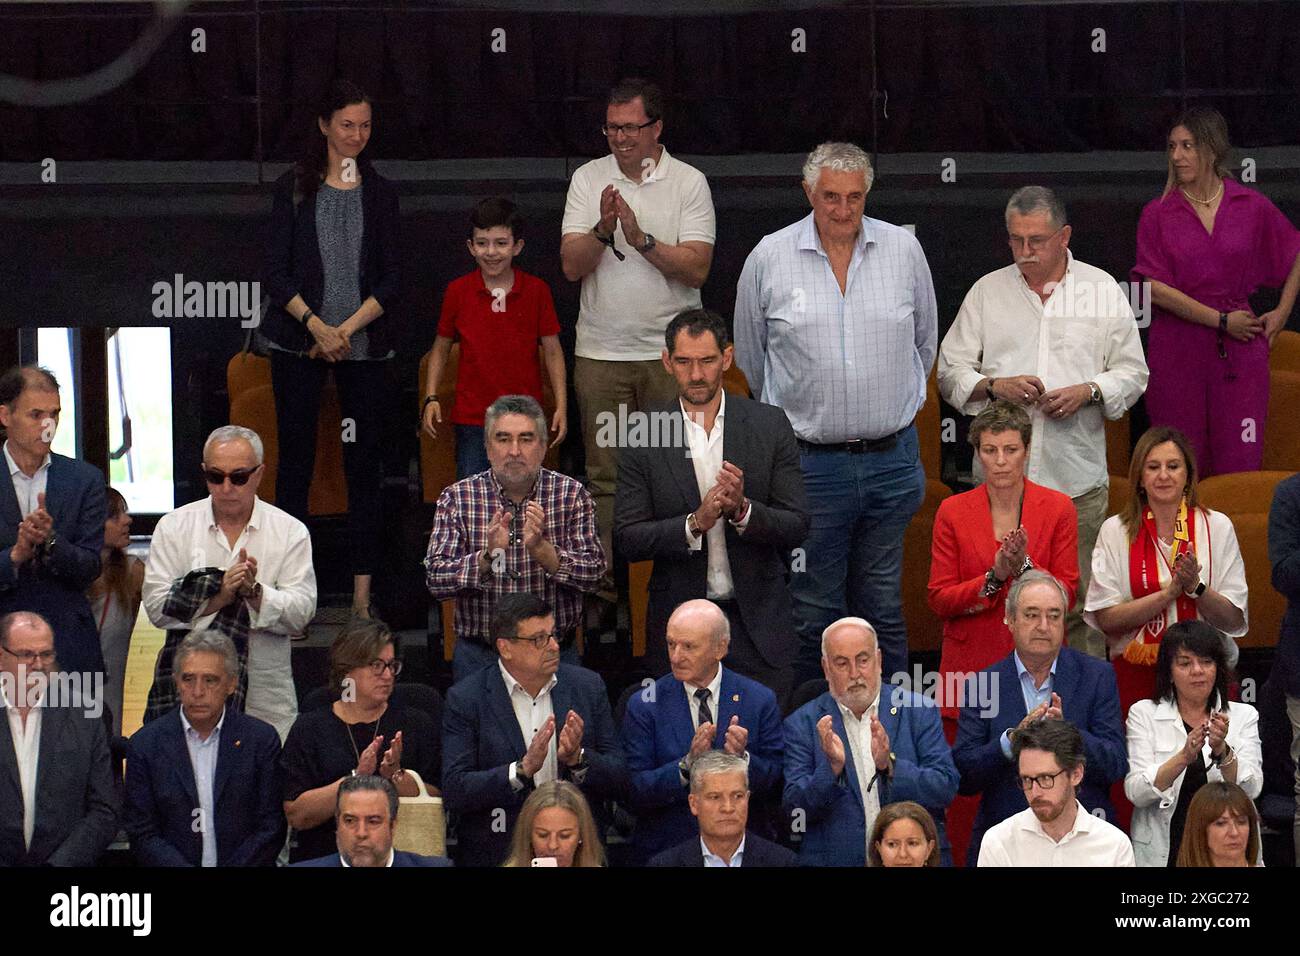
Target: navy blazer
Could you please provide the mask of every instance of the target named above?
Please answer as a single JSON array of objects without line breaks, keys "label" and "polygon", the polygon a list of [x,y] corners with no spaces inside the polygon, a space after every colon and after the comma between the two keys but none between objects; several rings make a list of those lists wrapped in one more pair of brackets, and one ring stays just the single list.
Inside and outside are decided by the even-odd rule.
[{"label": "navy blazer", "polygon": [[[403,851],[394,851],[393,867],[450,867],[454,864],[446,857],[434,856],[425,856]],[[337,852],[326,856],[290,864],[291,867],[333,868],[342,867],[340,856]]]},{"label": "navy blazer", "polygon": [[8,717],[0,707],[0,866],[34,866],[39,865],[92,867],[117,834],[120,796],[114,780],[104,719],[73,707],[42,707],[34,827],[30,848],[24,847],[22,790]]},{"label": "navy blazer", "polygon": [[[785,771],[784,805],[794,833],[804,828],[799,857],[802,866],[865,866],[866,858],[865,808],[854,760],[838,704],[828,691],[794,712],[784,723]],[[896,758],[892,779],[882,774],[876,778],[880,805],[911,800],[927,808],[935,820],[942,849],[947,852],[948,845],[944,827],[944,813],[957,791],[959,776],[941,726],[940,711],[932,700],[893,685],[881,684],[879,717]],[[835,731],[845,743],[846,765],[840,777],[833,777],[815,725],[826,714],[831,714]]]},{"label": "navy blazer", "polygon": [[1277,484],[1269,513],[1267,540],[1272,586],[1288,600],[1275,653],[1272,674],[1280,679],[1287,695],[1300,698],[1300,473],[1287,478]]},{"label": "navy blazer", "polygon": [[[200,866],[202,859],[202,836],[195,824],[199,803],[192,764],[184,736],[180,706],[144,726],[130,738],[126,778],[125,827],[138,862],[148,866]],[[283,810],[279,760],[280,742],[276,730],[265,722],[227,707],[221,731],[213,788],[218,866],[272,866],[284,844],[286,825]]]},{"label": "navy blazer", "polygon": [[[748,635],[767,663],[777,668],[793,663],[796,645],[787,567],[791,550],[804,542],[809,526],[804,480],[795,435],[783,409],[729,393],[725,400],[723,457],[744,471],[744,491],[752,506],[744,534],[725,524],[726,548],[734,585],[736,604]],[[647,615],[648,654],[662,667],[667,666],[665,638],[667,619],[680,602],[707,596],[708,542],[693,552],[687,545],[685,523],[687,514],[697,509],[701,501],[693,464],[684,449],[630,447],[620,451],[613,531],[616,548],[628,561],[654,560]],[[681,404],[676,401],[655,411],[681,420]]]},{"label": "navy blazer", "polygon": [[[741,868],[774,867],[794,867],[799,865],[798,857],[790,850],[747,831]],[[665,850],[649,860],[648,867],[704,867],[704,856],[698,832],[694,837]]]},{"label": "navy blazer", "polygon": [[[688,787],[681,781],[677,763],[688,753],[695,733],[683,683],[669,674],[630,697],[622,725],[622,739],[630,777],[630,803],[638,818],[633,840],[634,858],[644,860],[699,833],[687,802]],[[718,729],[713,747],[723,749],[728,725],[734,715],[748,731],[749,779],[751,793],[760,798],[775,791],[782,772],[781,714],[772,690],[727,668],[724,661],[718,701],[710,702]]]},{"label": "navy blazer", "polygon": [[16,571],[9,557],[22,519],[13,481],[6,466],[0,476],[0,615],[21,609],[41,614],[52,625],[59,668],[70,673],[103,671],[104,666],[97,627],[85,592],[100,574],[106,512],[105,480],[102,473],[90,464],[52,453],[48,472],[45,505],[52,518],[56,542],[44,557],[28,562]]},{"label": "navy blazer", "polygon": [[[990,827],[1027,808],[1025,796],[1019,787],[1017,768],[1002,753],[1000,739],[1004,730],[1015,726],[1028,715],[1013,653],[980,673],[997,678],[997,707],[994,716],[983,717],[977,700],[961,708],[953,755],[961,775],[961,794],[982,796],[967,855],[968,866],[977,860],[982,836]],[[1114,821],[1114,811],[1108,795],[1111,784],[1124,778],[1128,769],[1126,738],[1113,666],[1105,662],[1063,646],[1059,653],[1052,688],[1061,699],[1063,718],[1078,727],[1085,741],[1086,773],[1076,795],[1089,812],[1101,808],[1107,821]]]},{"label": "navy blazer", "polygon": [[[528,791],[515,792],[508,778],[509,764],[522,758],[528,747],[517,722],[499,667],[495,663],[461,680],[448,691],[443,715],[443,800],[448,811],[457,815],[457,862],[470,866],[497,866],[508,856],[510,833]],[[589,766],[581,788],[593,808],[599,800],[621,797],[626,787],[626,764],[617,736],[604,683],[598,675],[586,668],[560,663],[551,696],[558,734],[569,710],[576,712],[585,724],[582,743]]]}]

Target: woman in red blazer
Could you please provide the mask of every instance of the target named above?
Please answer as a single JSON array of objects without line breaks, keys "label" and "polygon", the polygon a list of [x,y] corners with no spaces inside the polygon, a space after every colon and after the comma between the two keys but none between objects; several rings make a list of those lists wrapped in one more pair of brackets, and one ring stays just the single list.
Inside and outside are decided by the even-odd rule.
[{"label": "woman in red blazer", "polygon": [[939,702],[950,743],[955,737],[959,700],[956,695],[965,681],[957,675],[977,672],[1008,656],[1014,645],[1003,616],[1008,583],[1032,566],[1052,573],[1067,589],[1072,604],[1078,583],[1076,511],[1069,496],[1030,482],[1024,476],[1032,429],[1028,412],[1008,402],[996,401],[974,418],[968,436],[985,476],[985,482],[973,490],[947,498],[939,507],[934,524],[928,604],[944,622]]}]

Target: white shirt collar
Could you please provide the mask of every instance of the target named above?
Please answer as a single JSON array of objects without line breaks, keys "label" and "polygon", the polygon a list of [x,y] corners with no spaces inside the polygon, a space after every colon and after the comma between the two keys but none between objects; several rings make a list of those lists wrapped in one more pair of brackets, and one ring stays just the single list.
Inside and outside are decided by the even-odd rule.
[{"label": "white shirt collar", "polygon": [[[180,718],[182,722],[184,732],[188,736],[192,731],[197,737],[197,733],[189,721],[184,711],[183,706],[180,706]],[[211,740],[214,735],[219,734],[224,722],[224,718],[227,711],[224,704],[222,713],[209,736],[206,740]]]},{"label": "white shirt collar", "polygon": [[860,723],[865,720],[872,713],[879,714],[880,689],[878,686],[877,694],[868,708],[864,713],[862,718],[858,718],[849,707],[842,703],[837,702],[842,715],[846,721],[851,720]]},{"label": "white shirt collar", "polygon": [[[1065,284],[1068,277],[1072,274],[1073,270],[1074,259],[1071,251],[1067,248],[1067,260],[1066,269],[1061,279],[1057,281],[1054,289]],[[1022,286],[1025,290],[1031,292],[1036,296],[1038,293],[1032,290],[1019,267],[1013,262],[1012,267]]]},{"label": "white shirt collar", "polygon": [[[6,440],[3,446],[4,456],[7,462],[10,476],[21,473],[21,470],[10,453],[8,446],[8,441]],[[36,474],[49,468],[51,461],[51,455],[48,451],[42,463],[38,468]],[[23,472],[24,478],[28,477]],[[34,474],[31,478],[35,478]]]},{"label": "white shirt collar", "polygon": [[[8,696],[8,687],[12,685],[16,686],[17,682],[16,679],[12,680],[6,679],[0,681],[0,707],[7,709],[14,709],[14,705],[10,700]],[[48,688],[48,682],[46,687],[41,689],[30,706],[31,708],[42,707],[46,706],[47,696],[45,692]]]},{"label": "white shirt collar", "polygon": [[[259,496],[255,495],[252,510],[245,526],[250,529],[257,529],[261,524],[261,519],[265,513],[264,504]],[[206,512],[210,530],[219,528],[213,506],[213,498],[210,494],[207,500],[208,506]]]},{"label": "white shirt collar", "polygon": [[1062,845],[1073,839],[1079,834],[1085,834],[1094,830],[1098,820],[1076,799],[1076,814],[1072,828],[1059,841],[1055,840],[1044,831],[1041,823],[1030,807],[1020,822],[1020,829],[1041,835],[1045,839],[1057,844]]},{"label": "white shirt collar", "polygon": [[[715,417],[715,425],[725,419],[726,390],[719,385],[720,403]],[[687,423],[696,427],[702,430],[703,426],[696,421],[692,414],[687,411],[680,397],[679,398],[679,407]]]},{"label": "white shirt collar", "polygon": [[[498,657],[498,666],[506,687],[508,695],[512,695],[517,690],[535,700],[528,692],[508,670],[502,660]],[[558,683],[558,675],[553,675],[539,692],[537,698],[546,695]]]},{"label": "white shirt collar", "polygon": [[[716,716],[722,678],[723,666],[719,663],[716,673],[707,686],[711,694],[710,699],[712,708]],[[704,689],[697,685],[687,682],[682,682],[688,697],[694,697],[696,689]]]},{"label": "white shirt collar", "polygon": [[655,165],[650,175],[646,177],[639,176],[635,179],[627,177],[619,166],[616,157],[612,151],[608,155],[609,159],[613,166],[613,176],[626,182],[641,185],[667,178],[672,161],[667,148],[659,143],[661,152],[659,160]]},{"label": "white shirt collar", "polygon": [[739,857],[743,866],[743,855],[745,847],[746,835],[743,834],[741,841],[729,860],[724,860],[719,856],[711,851],[705,843],[703,836],[700,837],[700,843],[703,855],[707,859],[716,861],[729,867],[734,866]]}]

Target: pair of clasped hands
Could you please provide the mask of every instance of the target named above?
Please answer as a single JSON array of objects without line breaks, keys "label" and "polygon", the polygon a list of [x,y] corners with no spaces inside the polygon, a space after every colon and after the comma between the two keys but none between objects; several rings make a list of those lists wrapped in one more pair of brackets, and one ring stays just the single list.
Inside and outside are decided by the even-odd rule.
[{"label": "pair of clasped hands", "polygon": [[1189,765],[1195,760],[1199,759],[1203,747],[1208,739],[1212,755],[1216,758],[1222,758],[1225,751],[1229,722],[1227,711],[1216,711],[1190,731],[1180,753],[1184,765]]},{"label": "pair of clasped hands", "polygon": [[402,772],[400,760],[402,753],[402,732],[398,731],[393,737],[391,744],[383,753],[382,759],[379,755],[385,738],[382,734],[374,737],[371,742],[360,754],[356,770],[358,776],[375,774],[377,769],[380,776],[390,781],[396,776],[400,776]]},{"label": "pair of clasped hands", "polygon": [[724,515],[733,520],[739,520],[743,515],[743,510],[745,506],[744,475],[742,470],[730,462],[724,461],[713,486],[703,496],[700,507],[695,512],[697,524],[701,531],[708,532]]},{"label": "pair of clasped hands", "polygon": [[1023,375],[993,378],[990,388],[995,397],[1028,408],[1039,407],[1048,418],[1063,419],[1075,413],[1091,400],[1092,390],[1086,383],[1048,390],[1038,376]]},{"label": "pair of clasped hands", "polygon": [[[844,742],[834,729],[833,718],[830,714],[821,717],[816,726],[822,750],[826,755],[833,776],[838,777],[844,770],[846,763],[846,755]],[[889,772],[890,739],[882,724],[875,715],[870,715],[871,754],[878,771]]]},{"label": "pair of clasped hands", "polygon": [[12,564],[16,567],[33,559],[53,533],[53,519],[45,507],[46,495],[41,491],[38,495],[38,507],[23,519],[18,526],[17,539],[11,549],[10,555]]}]

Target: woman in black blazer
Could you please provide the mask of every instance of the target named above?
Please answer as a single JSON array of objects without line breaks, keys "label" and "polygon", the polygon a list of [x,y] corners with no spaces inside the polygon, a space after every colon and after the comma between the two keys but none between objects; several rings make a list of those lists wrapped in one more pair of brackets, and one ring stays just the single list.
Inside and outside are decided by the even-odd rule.
[{"label": "woman in black blazer", "polygon": [[305,521],[313,469],[320,398],[327,370],[333,369],[343,419],[351,421],[342,447],[348,492],[348,536],[353,565],[353,613],[360,617],[370,617],[370,584],[379,554],[383,416],[387,361],[392,358],[393,321],[384,314],[398,296],[398,203],[396,189],[361,157],[371,132],[371,104],[365,93],[352,82],[336,80],[317,115],[320,136],[305,159],[277,181],[267,243],[267,282],[274,305],[259,331],[271,355],[278,433],[277,505]]}]

